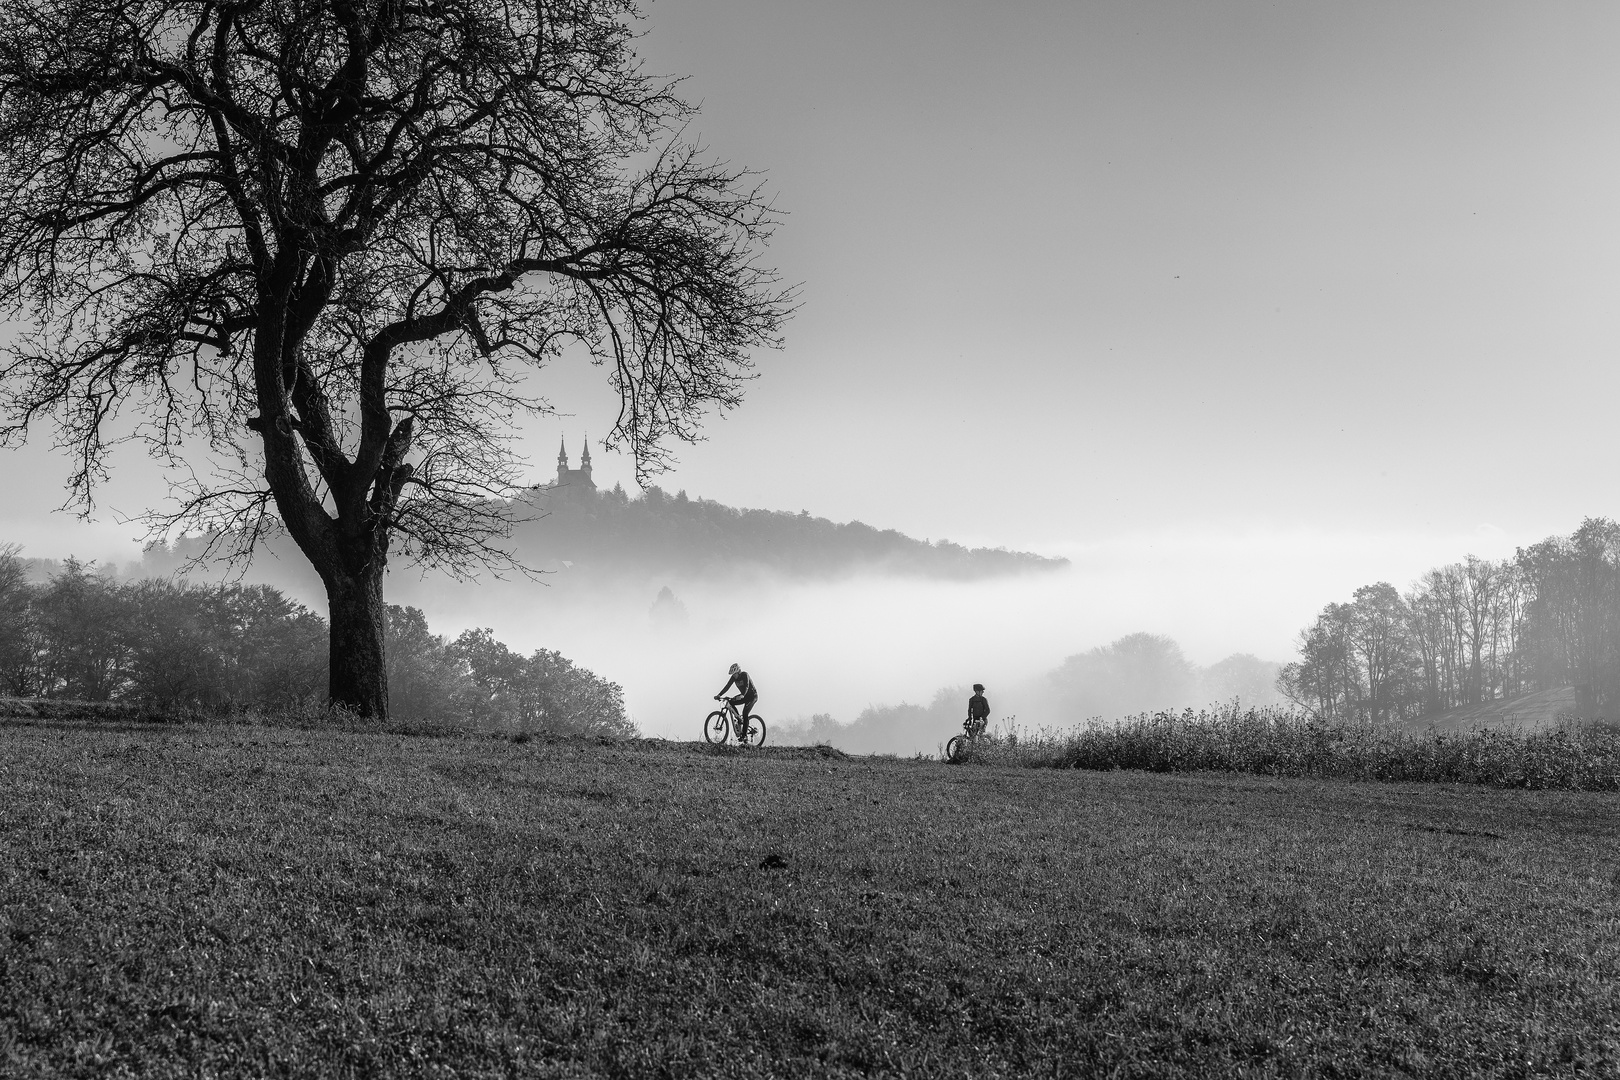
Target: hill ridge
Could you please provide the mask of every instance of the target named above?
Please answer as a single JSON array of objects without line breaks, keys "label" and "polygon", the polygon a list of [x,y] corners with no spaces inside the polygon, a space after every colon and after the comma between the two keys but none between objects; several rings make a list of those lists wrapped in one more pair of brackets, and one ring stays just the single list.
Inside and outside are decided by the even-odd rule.
[{"label": "hill ridge", "polygon": [[747,568],[770,570],[796,577],[829,577],[862,570],[948,579],[975,579],[1064,568],[1068,559],[999,548],[969,548],[948,540],[919,540],[893,529],[880,529],[857,520],[843,523],[801,512],[732,507],[711,498],[689,498],[684,490],[672,495],[651,484],[636,498],[617,486],[609,491],[553,487],[539,489],[528,503],[538,514],[516,526],[513,537],[519,559],[578,568],[636,569],[696,577],[725,576]]}]

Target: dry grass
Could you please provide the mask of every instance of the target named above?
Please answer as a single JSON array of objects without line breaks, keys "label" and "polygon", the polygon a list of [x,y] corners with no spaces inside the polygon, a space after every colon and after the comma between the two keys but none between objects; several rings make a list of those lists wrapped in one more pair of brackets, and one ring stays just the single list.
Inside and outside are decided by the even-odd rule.
[{"label": "dry grass", "polygon": [[1349,726],[1319,723],[1282,710],[1224,708],[1211,711],[1158,712],[1068,731],[1002,729],[978,748],[979,763],[1097,770],[1130,769],[1157,772],[1219,771],[1274,776],[1471,784],[1544,790],[1620,791],[1620,728],[1571,722],[1545,730],[1479,729],[1462,732],[1415,731],[1389,726]]}]

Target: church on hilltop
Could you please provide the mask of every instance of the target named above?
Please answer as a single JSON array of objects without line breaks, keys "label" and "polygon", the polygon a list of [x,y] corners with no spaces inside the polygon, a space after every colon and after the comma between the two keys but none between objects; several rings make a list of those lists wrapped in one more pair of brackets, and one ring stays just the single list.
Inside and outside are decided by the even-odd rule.
[{"label": "church on hilltop", "polygon": [[563,491],[596,493],[597,489],[592,477],[591,457],[587,438],[582,447],[580,467],[576,469],[569,469],[565,440],[559,447],[557,478],[551,486],[553,492]]}]

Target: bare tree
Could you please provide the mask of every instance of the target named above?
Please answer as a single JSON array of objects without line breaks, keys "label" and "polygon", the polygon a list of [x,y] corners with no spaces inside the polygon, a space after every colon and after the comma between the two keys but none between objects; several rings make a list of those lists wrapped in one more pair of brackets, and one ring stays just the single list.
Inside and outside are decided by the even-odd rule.
[{"label": "bare tree", "polygon": [[39,615],[37,601],[39,590],[28,583],[27,567],[20,555],[20,545],[5,543],[0,545],[0,695],[26,697],[38,691],[40,648]]},{"label": "bare tree", "polygon": [[608,445],[628,447],[643,475],[659,466],[669,439],[694,439],[706,410],[737,405],[753,348],[774,345],[792,300],[756,260],[774,217],[745,172],[708,162],[678,136],[689,109],[667,84],[642,75],[632,50],[635,10],[626,0],[16,0],[0,10],[0,307],[33,329],[9,345],[0,378],[7,441],[46,419],[73,454],[72,500],[88,513],[114,441],[135,437],[176,471],[178,503],[158,527],[226,527],[247,551],[266,528],[285,528],[322,577],[330,601],[330,696],[366,715],[387,713],[382,576],[392,541],[418,561],[460,568],[500,556],[507,501],[522,478],[508,435],[516,415],[546,407],[524,388],[528,373],[573,344],[604,366],[622,406]]},{"label": "bare tree", "polygon": [[1365,678],[1366,695],[1363,701],[1363,716],[1375,724],[1403,717],[1417,676],[1409,634],[1409,611],[1397,590],[1390,583],[1380,582],[1356,589],[1350,609],[1348,640],[1356,663],[1358,684]]},{"label": "bare tree", "polygon": [[1401,719],[1422,705],[1424,669],[1411,627],[1411,614],[1406,603],[1394,587],[1382,582],[1356,589],[1351,604],[1327,604],[1314,623],[1302,631],[1297,641],[1302,659],[1281,669],[1275,686],[1282,695],[1320,719],[1379,723]]},{"label": "bare tree", "polygon": [[1431,570],[1412,587],[1404,597],[1410,616],[1410,639],[1414,650],[1418,677],[1421,685],[1422,711],[1427,714],[1442,712],[1453,704],[1451,692],[1451,655],[1448,647],[1449,627],[1433,581],[1439,572]]},{"label": "bare tree", "polygon": [[1493,615],[1492,640],[1492,663],[1498,672],[1503,698],[1513,698],[1524,692],[1527,678],[1524,638],[1527,607],[1531,598],[1530,584],[1522,566],[1514,560],[1502,560],[1500,586]]},{"label": "bare tree", "polygon": [[1297,640],[1301,660],[1284,666],[1278,677],[1277,689],[1285,698],[1323,720],[1348,720],[1360,695],[1360,676],[1351,642],[1351,605],[1329,603],[1310,626],[1301,631]]}]

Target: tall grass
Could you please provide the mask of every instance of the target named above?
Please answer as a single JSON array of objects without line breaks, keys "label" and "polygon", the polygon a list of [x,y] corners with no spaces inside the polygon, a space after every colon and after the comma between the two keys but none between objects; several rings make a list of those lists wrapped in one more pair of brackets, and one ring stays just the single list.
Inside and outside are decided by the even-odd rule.
[{"label": "tall grass", "polygon": [[1584,791],[1620,791],[1620,728],[1576,721],[1541,729],[1475,729],[1464,732],[1417,731],[1385,725],[1347,725],[1317,721],[1279,708],[1243,709],[1234,704],[1207,710],[1144,714],[1070,730],[1003,728],[983,743],[971,757],[979,763],[1096,770],[1129,769],[1157,772],[1225,771],[1264,775],[1390,781],[1450,782],[1506,787]]}]

